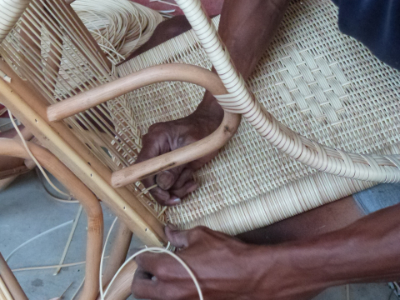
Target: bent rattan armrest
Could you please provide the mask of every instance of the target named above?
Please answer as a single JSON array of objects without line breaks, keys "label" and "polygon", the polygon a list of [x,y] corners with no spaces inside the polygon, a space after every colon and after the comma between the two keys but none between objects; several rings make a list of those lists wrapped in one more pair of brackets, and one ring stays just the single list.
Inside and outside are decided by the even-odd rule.
[{"label": "bent rattan armrest", "polygon": [[[218,76],[210,71],[196,66],[181,64],[168,64],[166,65],[151,67],[105,84],[58,103],[49,106],[47,110],[47,117],[50,122],[58,121],[93,107],[114,98],[136,89],[155,83],[166,81],[182,81],[196,84],[205,88],[216,96],[226,94],[226,90]],[[218,129],[207,137],[195,143],[129,167],[113,173],[112,180],[113,187],[121,187],[133,182],[140,180],[160,172],[200,158],[217,150],[224,146],[235,133],[240,123],[240,116],[236,114],[225,112],[224,118]]]}]

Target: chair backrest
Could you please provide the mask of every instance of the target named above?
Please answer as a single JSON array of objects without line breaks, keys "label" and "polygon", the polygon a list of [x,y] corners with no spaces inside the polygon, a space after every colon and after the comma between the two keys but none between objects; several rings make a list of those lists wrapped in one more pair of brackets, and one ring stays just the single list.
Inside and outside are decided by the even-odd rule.
[{"label": "chair backrest", "polygon": [[[15,7],[7,4],[11,1],[0,0],[0,16],[5,12],[9,11],[14,12],[15,17],[11,19],[8,26],[0,27],[0,55],[14,70],[19,76],[33,84],[43,97],[46,103],[51,104],[61,101],[118,78],[113,66],[70,5],[66,4],[64,0],[42,1],[38,0],[26,1],[15,1]],[[113,171],[118,170],[133,163],[141,147],[141,134],[133,118],[131,108],[128,104],[129,99],[125,95],[108,102],[65,120],[71,130],[87,147],[98,159]],[[153,201],[149,193],[140,196],[146,206],[155,207],[157,215],[162,208]],[[134,194],[139,195],[144,188],[139,182],[128,187]]]}]

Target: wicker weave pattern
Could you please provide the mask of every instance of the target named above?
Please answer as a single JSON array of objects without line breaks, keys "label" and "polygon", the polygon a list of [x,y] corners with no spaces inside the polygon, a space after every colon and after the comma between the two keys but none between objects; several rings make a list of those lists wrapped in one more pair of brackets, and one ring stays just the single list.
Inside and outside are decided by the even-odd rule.
[{"label": "wicker weave pattern", "polygon": [[311,113],[316,118],[320,121],[326,120],[333,125],[340,124],[339,118],[344,109],[342,102],[347,98],[346,89],[351,84],[347,79],[338,63],[334,62],[328,64],[324,57],[320,55],[315,57],[307,50],[299,50],[294,44],[289,44],[284,48],[288,56],[282,58],[281,60],[285,68],[278,71],[281,75],[282,81],[276,83],[278,92],[287,105],[298,105],[301,112],[307,114]]},{"label": "wicker weave pattern", "polygon": [[[306,3],[294,2],[289,9],[282,26],[273,44],[263,58],[249,82],[249,86],[259,101],[280,121],[301,134],[330,146],[363,153],[376,152],[400,141],[398,130],[400,122],[397,103],[399,95],[400,77],[398,72],[385,65],[372,56],[366,48],[354,40],[341,34],[337,28],[337,9],[331,2],[314,0]],[[216,159],[196,175],[202,186],[182,206],[168,210],[168,218],[175,224],[188,224],[199,218],[219,211],[223,208],[266,194],[274,189],[314,173],[311,169],[291,160],[286,156],[280,154],[257,135],[247,123],[242,123],[238,133]],[[340,112],[341,126],[334,126],[327,114],[327,120],[318,120],[312,115],[303,114],[299,106],[288,106],[286,101],[281,96],[276,84],[282,81],[280,70],[287,68],[281,58],[288,55],[287,44],[293,44],[298,52],[311,54],[322,66],[325,61],[348,97],[341,97],[340,93],[336,92],[344,111],[335,108],[335,99],[331,97],[329,106]],[[194,108],[201,98],[201,90],[182,84],[160,84],[151,88],[139,90],[132,94],[131,104],[135,113],[134,117],[138,122],[143,133],[152,123],[183,117]],[[127,74],[151,65],[172,62],[196,63],[204,66],[211,65],[191,32],[180,36],[122,66],[119,70],[121,74]],[[288,215],[309,209],[305,206],[286,207]],[[331,200],[321,199],[310,199],[319,203]],[[343,75],[338,70],[342,69]],[[323,57],[323,61],[317,58]]]},{"label": "wicker weave pattern", "polygon": [[253,98],[251,91],[247,88],[242,76],[235,68],[228,52],[220,41],[216,29],[209,20],[202,8],[200,0],[176,0],[187,17],[201,43],[229,94],[215,96],[226,112],[242,114],[247,122],[251,124],[261,136],[278,149],[292,158],[316,169],[332,174],[356,179],[383,182],[400,182],[400,158],[399,154],[395,158],[377,155],[361,155],[357,153],[348,153],[340,149],[333,148],[307,138],[301,135],[280,123],[272,114]]}]

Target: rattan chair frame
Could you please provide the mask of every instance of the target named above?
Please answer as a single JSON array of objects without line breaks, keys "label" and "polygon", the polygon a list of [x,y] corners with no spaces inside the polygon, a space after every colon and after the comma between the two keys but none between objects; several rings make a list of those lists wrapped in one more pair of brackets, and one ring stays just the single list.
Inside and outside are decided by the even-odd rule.
[{"label": "rattan chair frame", "polygon": [[[220,148],[233,136],[239,124],[241,114],[256,128],[259,133],[280,150],[297,160],[321,171],[340,176],[363,180],[386,182],[400,182],[400,161],[398,156],[378,155],[361,155],[333,149],[304,138],[285,127],[261,107],[248,90],[241,76],[235,69],[210,20],[203,11],[199,0],[177,0],[210,58],[219,76],[207,70],[193,66],[167,65],[151,68],[113,81],[56,104],[49,105],[44,101],[42,96],[31,83],[24,82],[5,61],[0,62],[0,70],[10,78],[11,82],[0,81],[0,101],[32,132],[42,145],[57,157],[78,179],[73,179],[85,185],[100,199],[105,202],[133,233],[149,246],[161,246],[165,240],[162,222],[137,199],[125,185],[196,159]],[[203,86],[215,96],[225,111],[225,117],[220,127],[210,136],[199,142],[148,161],[112,173],[99,159],[91,154],[84,145],[61,120],[131,91],[145,85],[168,80],[186,81]],[[8,23],[0,25],[0,43],[19,19],[31,1],[20,0],[18,5],[11,5],[12,16],[7,16]],[[96,49],[99,61],[105,68],[110,67],[84,27],[78,27],[83,38]],[[83,299],[92,299],[96,288],[93,284],[88,290],[89,296]],[[91,204],[86,207],[88,212],[99,204],[91,199]],[[0,5],[6,8],[12,3],[8,0],[2,0]],[[3,141],[17,149],[16,141]],[[64,6],[70,15],[75,15],[69,6]],[[70,190],[76,193],[76,187],[71,186]],[[130,263],[129,270],[133,270],[135,265]],[[93,268],[92,273],[99,272]],[[112,299],[118,299],[120,294]]]}]

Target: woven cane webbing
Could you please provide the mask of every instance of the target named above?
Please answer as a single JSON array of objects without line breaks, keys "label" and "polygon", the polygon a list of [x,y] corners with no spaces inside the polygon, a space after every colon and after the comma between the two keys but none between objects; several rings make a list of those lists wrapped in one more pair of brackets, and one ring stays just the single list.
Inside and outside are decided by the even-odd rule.
[{"label": "woven cane webbing", "polygon": [[[63,0],[46,1],[42,0],[33,0],[17,23],[0,45],[0,55],[15,71],[19,76],[31,82],[38,90],[46,101],[52,104],[116,79],[118,77],[108,67],[104,57],[100,55],[94,43],[89,37],[90,33],[84,30],[84,26],[70,6]],[[135,122],[132,118],[133,113],[126,96],[120,96],[117,101],[109,101],[85,112],[64,120],[73,132],[88,148],[98,159],[114,171],[133,163],[141,146],[141,135]],[[135,194],[158,215],[163,211],[162,207],[155,203],[142,184],[136,183],[127,187]]]},{"label": "woven cane webbing", "polygon": [[[400,73],[377,60],[362,44],[340,33],[337,27],[337,8],[329,1],[312,0],[305,2],[293,2],[273,43],[264,56],[248,84],[256,97],[277,119],[300,134],[329,146],[360,153],[377,153],[399,142],[399,126],[398,103],[400,91]],[[288,158],[262,140],[250,125],[243,122],[237,134],[212,162],[196,174],[196,179],[202,186],[180,206],[166,210],[170,221],[181,226],[190,227],[201,218],[219,212],[225,208],[258,198],[263,199],[273,207],[280,198],[268,196],[270,192],[278,188],[282,196],[286,187],[293,188],[293,184],[300,184],[299,193],[305,194],[309,188],[305,178],[317,172]],[[201,99],[203,91],[196,87],[181,83],[165,83],[131,92],[131,103],[134,118],[143,134],[152,123],[183,117],[192,112]],[[192,32],[188,32],[122,65],[118,70],[122,76],[153,65],[174,62],[192,63],[209,68],[211,65]],[[258,226],[295,214],[367,187],[372,184],[350,184],[356,188],[349,188],[344,192],[335,192],[346,180],[329,180],[330,176],[321,176],[316,178],[313,188],[321,185],[323,191],[307,198],[300,197],[304,205],[291,205],[290,201],[282,206],[276,206],[277,212],[271,211]],[[259,208],[247,209],[245,218],[256,218]],[[393,147],[391,153],[399,153],[397,147]],[[220,219],[219,223],[224,223],[226,219]],[[323,187],[331,182],[330,187]]]},{"label": "woven cane webbing", "polygon": [[359,181],[340,177],[325,173],[319,172],[313,175],[306,176],[296,181],[287,184],[281,187],[238,204],[228,206],[215,213],[207,215],[192,222],[181,224],[181,228],[189,229],[199,225],[206,226],[219,231],[234,235],[260,228],[293,216],[299,213],[307,211],[325,204],[342,198],[375,185],[373,182]]}]

